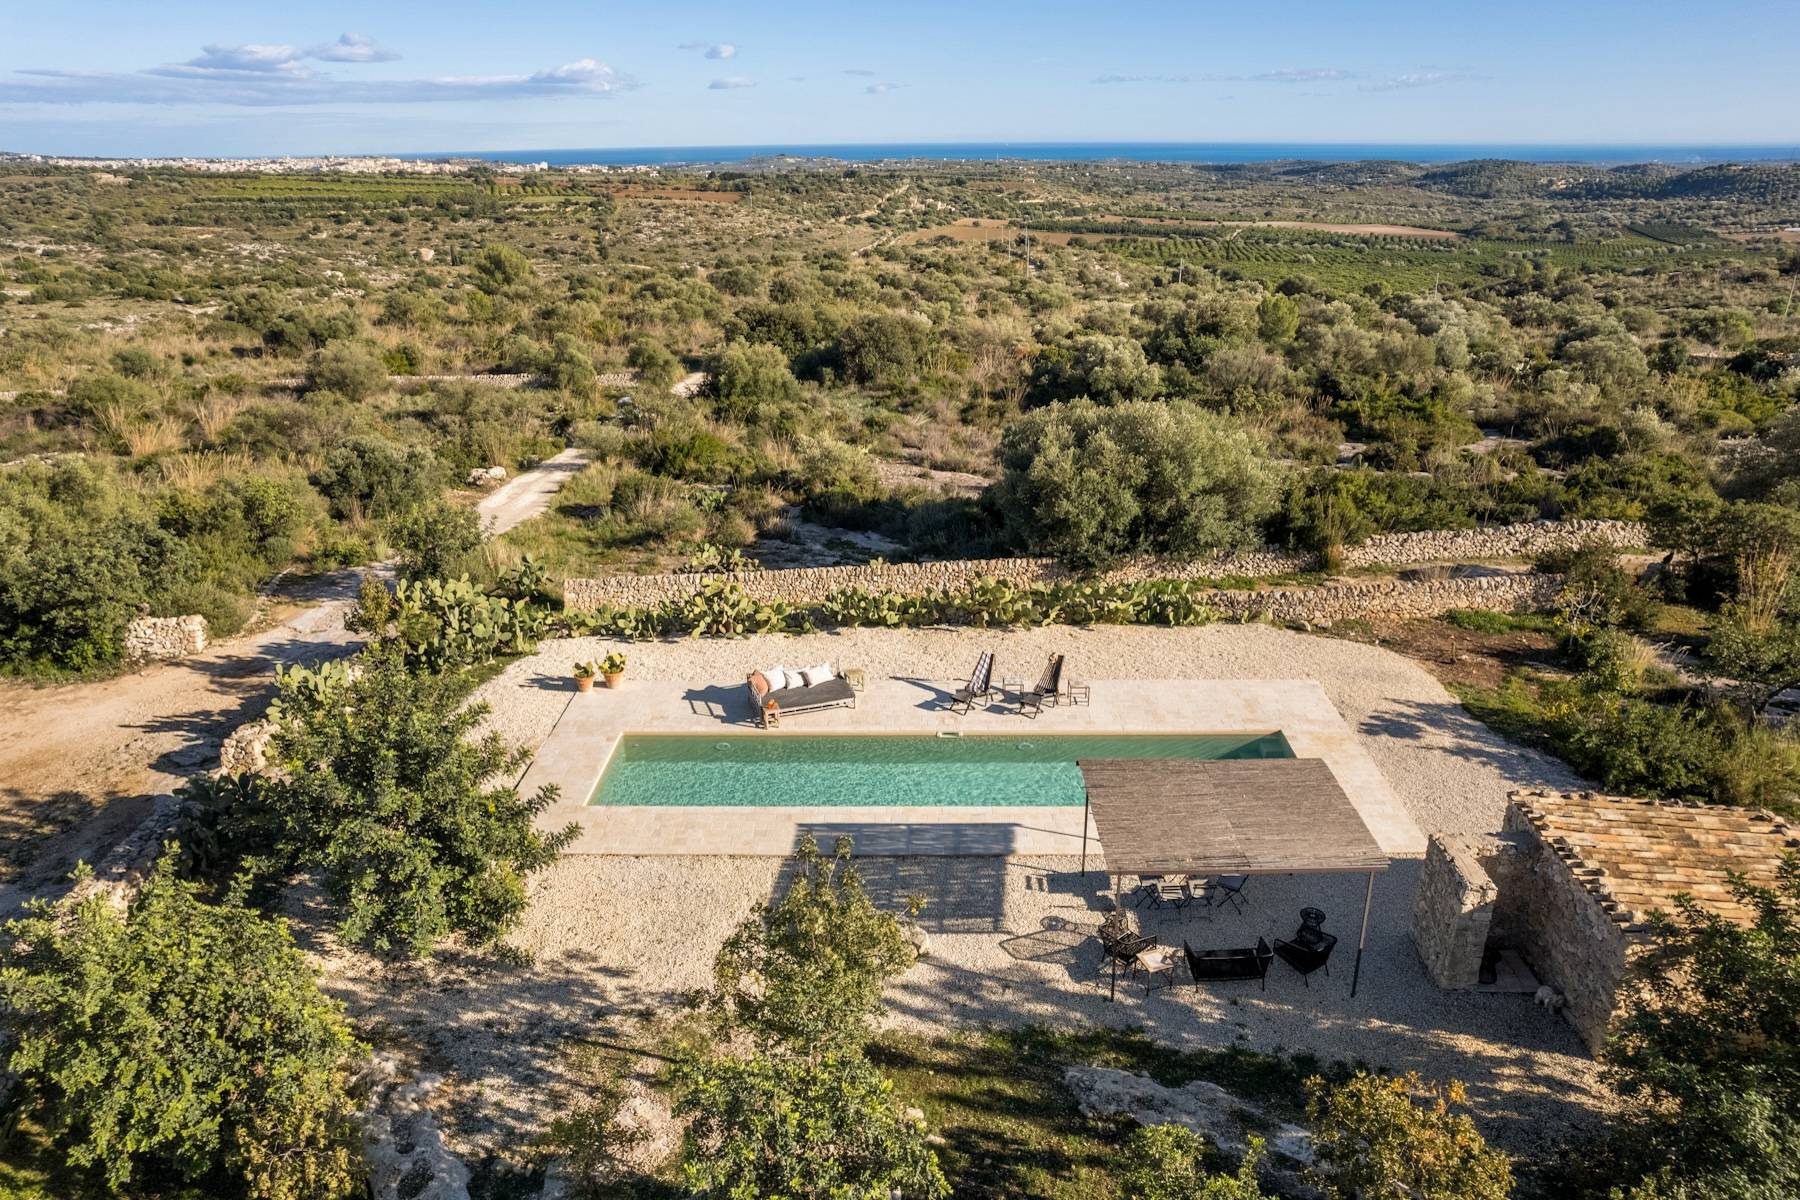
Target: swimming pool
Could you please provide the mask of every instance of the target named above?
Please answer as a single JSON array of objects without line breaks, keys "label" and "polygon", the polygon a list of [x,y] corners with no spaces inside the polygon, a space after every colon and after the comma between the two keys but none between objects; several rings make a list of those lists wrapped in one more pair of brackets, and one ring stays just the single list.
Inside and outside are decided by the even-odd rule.
[{"label": "swimming pool", "polygon": [[1075,760],[1086,758],[1258,759],[1295,757],[1282,733],[1191,735],[697,735],[623,735],[589,803],[608,806],[1079,806],[1083,801],[1083,783]]}]

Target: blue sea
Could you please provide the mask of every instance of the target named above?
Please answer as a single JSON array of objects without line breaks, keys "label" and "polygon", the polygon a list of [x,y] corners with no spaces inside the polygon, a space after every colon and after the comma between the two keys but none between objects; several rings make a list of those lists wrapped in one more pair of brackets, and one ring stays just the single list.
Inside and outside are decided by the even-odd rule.
[{"label": "blue sea", "polygon": [[1800,145],[1665,145],[1635,144],[1555,145],[1544,144],[1034,142],[927,143],[923,142],[553,149],[422,153],[401,155],[417,159],[466,158],[515,163],[546,162],[552,165],[716,165],[782,158],[824,159],[864,162],[922,159],[949,161],[1033,160],[1038,161],[1132,161],[1229,164],[1289,160],[1341,162],[1384,159],[1423,163],[1492,159],[1608,165],[1649,162],[1694,166],[1721,162],[1800,161]]}]

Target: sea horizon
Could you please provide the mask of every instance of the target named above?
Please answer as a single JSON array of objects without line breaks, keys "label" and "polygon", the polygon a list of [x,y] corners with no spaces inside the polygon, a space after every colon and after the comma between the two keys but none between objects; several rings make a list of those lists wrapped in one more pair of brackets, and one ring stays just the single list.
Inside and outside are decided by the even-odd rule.
[{"label": "sea horizon", "polygon": [[1648,163],[1695,166],[1727,162],[1800,162],[1800,144],[1670,143],[1338,143],[1320,142],[988,141],[976,142],[804,143],[412,152],[391,155],[408,160],[470,159],[496,162],[623,166],[714,165],[782,158],[871,162],[927,159],[938,161],[1121,161],[1229,164],[1294,160],[1336,162],[1391,160],[1424,164],[1487,159],[1592,165]]}]

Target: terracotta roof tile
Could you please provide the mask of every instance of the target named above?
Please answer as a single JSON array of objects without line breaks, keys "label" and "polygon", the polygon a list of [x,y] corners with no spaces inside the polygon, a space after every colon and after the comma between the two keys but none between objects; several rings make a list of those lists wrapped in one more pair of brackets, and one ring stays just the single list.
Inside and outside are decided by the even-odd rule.
[{"label": "terracotta roof tile", "polygon": [[1581,882],[1621,924],[1640,925],[1654,909],[1673,912],[1677,893],[1690,893],[1704,909],[1735,920],[1749,920],[1755,915],[1731,895],[1728,874],[1741,874],[1754,883],[1772,886],[1783,857],[1800,850],[1800,831],[1767,811],[1683,804],[1580,792],[1514,791],[1510,798],[1517,811],[1575,872]]}]

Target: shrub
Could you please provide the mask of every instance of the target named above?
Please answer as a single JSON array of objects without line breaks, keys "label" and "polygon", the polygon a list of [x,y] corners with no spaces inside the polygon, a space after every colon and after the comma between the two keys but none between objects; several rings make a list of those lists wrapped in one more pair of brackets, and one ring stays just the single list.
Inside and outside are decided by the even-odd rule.
[{"label": "shrub", "polygon": [[354,403],[363,401],[385,390],[388,384],[389,369],[377,352],[365,345],[346,342],[336,342],[321,349],[314,355],[309,368],[310,389],[335,393]]},{"label": "shrub", "polygon": [[720,416],[748,423],[773,424],[782,410],[799,399],[799,385],[792,373],[787,356],[780,348],[764,343],[748,344],[733,342],[727,344],[709,365],[707,392]]},{"label": "shrub", "polygon": [[1263,1153],[1263,1139],[1251,1137],[1249,1150],[1234,1174],[1224,1176],[1208,1169],[1207,1163],[1213,1149],[1206,1139],[1182,1125],[1166,1124],[1140,1127],[1130,1133],[1119,1154],[1127,1165],[1119,1175],[1123,1200],[1265,1200],[1257,1182],[1256,1167]]},{"label": "shrub", "polygon": [[682,371],[680,360],[660,343],[640,338],[627,352],[627,365],[636,372],[639,385],[654,392],[664,392],[681,377]]},{"label": "shrub", "polygon": [[210,906],[174,874],[174,857],[164,856],[125,918],[99,894],[64,909],[35,901],[27,917],[6,923],[9,952],[0,985],[16,1040],[9,1062],[71,1166],[96,1170],[112,1190],[123,1191],[166,1171],[214,1196],[239,1192],[275,1200],[310,1200],[360,1194],[360,1167],[353,1155],[352,1103],[345,1091],[352,1061],[360,1052],[337,1005],[318,990],[314,972],[284,927],[233,902]]},{"label": "shrub", "polygon": [[271,746],[284,772],[273,786],[289,825],[268,860],[323,869],[328,892],[341,910],[341,936],[377,951],[422,954],[453,933],[477,943],[493,942],[516,923],[525,909],[524,877],[552,863],[577,832],[574,825],[551,835],[536,830],[534,820],[556,800],[553,786],[523,798],[511,783],[528,756],[492,732],[477,738],[487,707],[466,704],[468,683],[453,676],[411,674],[397,654],[379,649],[362,655],[363,672],[323,703],[309,703],[284,679],[282,718]]},{"label": "shrub", "polygon": [[1800,862],[1790,856],[1773,888],[1754,887],[1739,878],[1731,884],[1734,898],[1756,915],[1746,924],[1704,911],[1690,898],[1679,899],[1676,913],[1657,915],[1651,950],[1636,963],[1604,1053],[1609,1080],[1627,1100],[1616,1140],[1618,1179],[1636,1197],[1753,1199],[1800,1192],[1800,999],[1793,982],[1800,974]]},{"label": "shrub", "polygon": [[821,854],[814,838],[803,836],[794,857],[794,877],[780,900],[760,906],[727,940],[716,958],[713,1003],[720,1011],[767,1039],[813,1055],[836,1048],[857,1053],[867,1038],[887,980],[913,964],[915,952],[897,918],[877,908],[862,886],[860,874],[850,861],[851,839],[840,837],[830,858]]},{"label": "shrub", "polygon": [[859,1053],[851,1052],[809,1060],[765,1054],[678,1063],[676,1114],[690,1121],[681,1174],[693,1195],[729,1197],[789,1197],[799,1200],[885,1200],[892,1195],[931,1200],[951,1194],[921,1122],[905,1117],[896,1106],[889,1081]]},{"label": "shrub", "polygon": [[311,482],[328,501],[333,515],[342,518],[380,518],[411,510],[424,502],[435,490],[437,471],[429,453],[419,448],[403,448],[379,436],[356,437],[328,451],[322,466],[311,477]]},{"label": "shrub", "polygon": [[412,581],[430,578],[442,579],[460,571],[467,560],[482,544],[480,515],[471,508],[434,500],[410,510],[392,524],[388,538],[398,553],[398,570],[401,578]]},{"label": "shrub", "polygon": [[1331,1200],[1376,1200],[1381,1197],[1406,1196],[1424,1200],[1507,1200],[1514,1178],[1506,1155],[1488,1147],[1468,1115],[1451,1111],[1466,1100],[1461,1084],[1425,1087],[1416,1075],[1390,1078],[1361,1073],[1334,1087],[1318,1077],[1308,1081],[1308,1116],[1312,1124],[1317,1178]]}]

